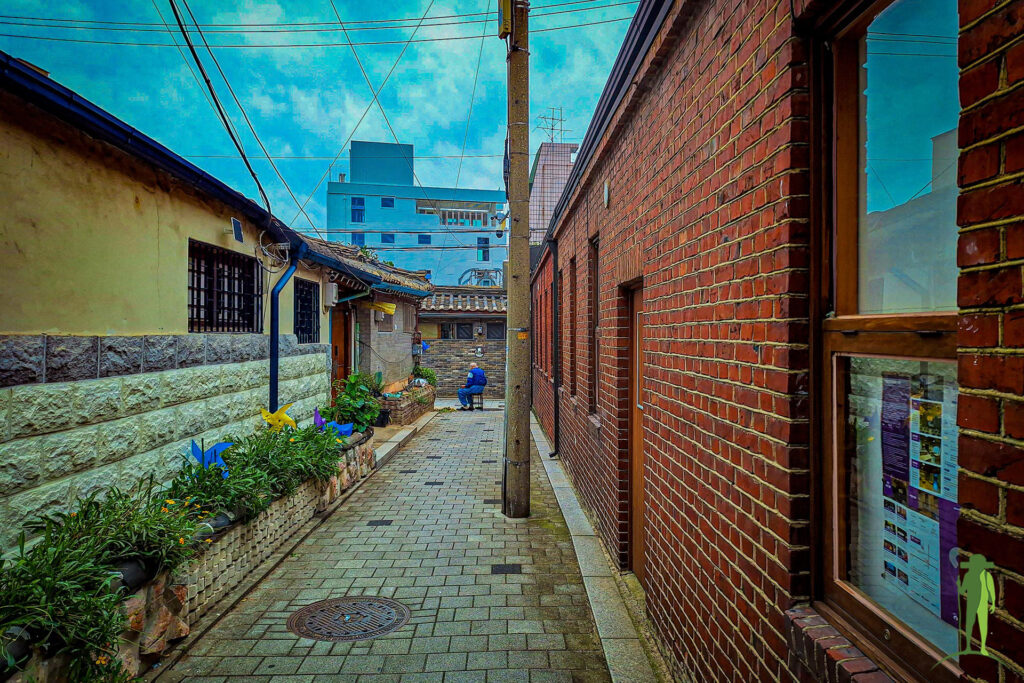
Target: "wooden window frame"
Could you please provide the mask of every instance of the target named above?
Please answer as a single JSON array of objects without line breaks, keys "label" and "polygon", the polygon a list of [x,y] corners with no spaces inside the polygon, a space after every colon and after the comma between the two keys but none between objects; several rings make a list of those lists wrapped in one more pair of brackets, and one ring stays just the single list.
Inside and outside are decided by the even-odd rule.
[{"label": "wooden window frame", "polygon": [[860,118],[857,40],[877,15],[896,0],[857,0],[843,4],[816,24],[811,47],[812,127],[811,192],[812,239],[812,278],[816,292],[811,301],[811,318],[820,322],[811,333],[812,424],[821,425],[812,438],[812,480],[817,483],[812,494],[817,524],[813,525],[813,538],[820,552],[815,554],[813,573],[816,609],[868,655],[900,680],[958,681],[960,670],[951,660],[940,661],[945,655],[842,578],[846,575],[848,539],[848,460],[845,455],[842,419],[845,397],[844,377],[839,371],[843,356],[870,356],[917,360],[956,361],[957,312],[898,314],[859,314],[858,309],[858,221]]}]

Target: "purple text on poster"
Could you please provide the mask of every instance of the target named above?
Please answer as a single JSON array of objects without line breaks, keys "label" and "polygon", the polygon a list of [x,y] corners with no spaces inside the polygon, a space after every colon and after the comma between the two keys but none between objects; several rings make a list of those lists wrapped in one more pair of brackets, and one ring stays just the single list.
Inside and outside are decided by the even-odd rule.
[{"label": "purple text on poster", "polygon": [[940,572],[940,607],[942,619],[948,623],[958,627],[958,603],[957,584],[959,569],[950,562],[951,551],[957,546],[957,520],[959,516],[959,505],[945,499],[939,498],[938,502],[939,508],[939,550]]},{"label": "purple text on poster", "polygon": [[909,434],[910,398],[911,384],[908,376],[893,374],[883,374],[881,420],[882,472],[891,477],[905,481],[909,479]]}]

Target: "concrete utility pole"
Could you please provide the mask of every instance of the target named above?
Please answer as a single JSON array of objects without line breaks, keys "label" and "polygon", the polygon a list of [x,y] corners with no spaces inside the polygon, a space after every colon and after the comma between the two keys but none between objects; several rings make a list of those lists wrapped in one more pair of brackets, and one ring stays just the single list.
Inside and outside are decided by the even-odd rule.
[{"label": "concrete utility pole", "polygon": [[505,460],[503,495],[503,514],[513,518],[528,517],[530,512],[530,429],[529,414],[532,397],[532,382],[530,360],[529,209],[529,105],[528,0],[510,0],[513,6],[510,47],[507,59],[508,100],[509,208],[510,221],[508,281],[507,344]]}]

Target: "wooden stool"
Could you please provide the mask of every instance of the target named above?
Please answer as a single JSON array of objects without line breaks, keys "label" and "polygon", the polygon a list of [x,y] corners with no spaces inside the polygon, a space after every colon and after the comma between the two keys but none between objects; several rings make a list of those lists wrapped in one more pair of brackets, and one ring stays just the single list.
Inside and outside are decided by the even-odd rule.
[{"label": "wooden stool", "polygon": [[470,402],[470,406],[475,409],[484,410],[483,401],[483,394],[482,392],[478,394],[469,394]]}]

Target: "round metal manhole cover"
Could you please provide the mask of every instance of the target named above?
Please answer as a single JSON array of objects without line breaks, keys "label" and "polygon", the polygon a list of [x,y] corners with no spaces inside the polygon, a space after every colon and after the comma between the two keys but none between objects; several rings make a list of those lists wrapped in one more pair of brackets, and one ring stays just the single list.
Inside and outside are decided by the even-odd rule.
[{"label": "round metal manhole cover", "polygon": [[287,622],[288,630],[300,636],[316,640],[336,642],[372,639],[397,630],[409,621],[410,612],[407,607],[391,599],[376,597],[342,597],[313,603],[294,613]]}]

